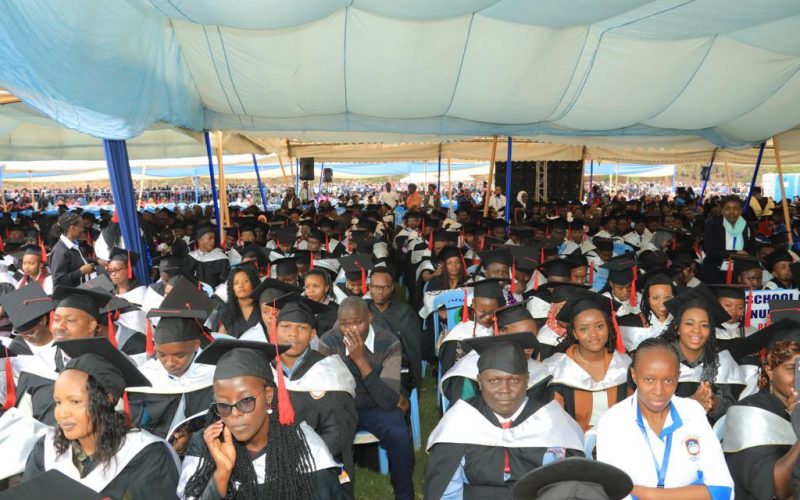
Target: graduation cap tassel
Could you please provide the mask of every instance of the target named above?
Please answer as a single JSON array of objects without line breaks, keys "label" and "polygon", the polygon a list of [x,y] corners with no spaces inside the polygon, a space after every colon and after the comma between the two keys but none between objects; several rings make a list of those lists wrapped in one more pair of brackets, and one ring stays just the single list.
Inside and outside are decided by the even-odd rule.
[{"label": "graduation cap tassel", "polygon": [[271,315],[271,330],[270,335],[275,346],[276,350],[275,360],[276,366],[278,399],[277,403],[279,415],[279,422],[283,425],[292,425],[295,421],[295,415],[287,389],[286,390],[284,375],[278,350],[276,322],[277,310],[275,301],[273,301],[273,307]]},{"label": "graduation cap tassel", "polygon": [[750,287],[746,302],[746,306],[744,314],[744,324],[745,328],[749,328],[751,325],[751,318],[753,298],[753,289]]},{"label": "graduation cap tassel", "polygon": [[128,280],[132,280],[133,278],[133,271],[131,263],[130,251],[126,251],[127,257],[127,276]]},{"label": "graduation cap tassel", "polygon": [[464,295],[462,309],[461,318],[461,322],[465,323],[469,321],[468,298],[468,293],[466,287],[463,290]]},{"label": "graduation cap tassel", "polygon": [[272,266],[271,262],[269,263],[268,264],[266,270],[266,275],[268,278],[271,277],[271,266]]},{"label": "graduation cap tassel", "polygon": [[47,253],[41,237],[41,233],[38,236],[38,245],[40,248],[42,264],[47,262]]},{"label": "graduation cap tassel", "polygon": [[548,240],[550,237],[550,227],[549,223],[547,223],[546,228],[546,234],[545,236]]},{"label": "graduation cap tassel", "polygon": [[368,293],[367,288],[366,277],[366,273],[365,269],[361,266],[361,286],[362,296],[367,294]]},{"label": "graduation cap tassel", "polygon": [[154,342],[153,338],[152,325],[149,319],[146,319],[146,354],[149,358],[154,355]]},{"label": "graduation cap tassel", "polygon": [[114,210],[112,215],[111,222],[114,223],[119,223],[118,215],[116,210]]},{"label": "graduation cap tassel", "polygon": [[638,270],[636,265],[634,265],[632,270],[633,278],[631,285],[631,289],[630,304],[633,308],[637,306],[637,292],[636,288],[637,274]]},{"label": "graduation cap tassel", "polygon": [[240,227],[237,227],[237,244],[238,246],[242,246],[241,233]]},{"label": "graduation cap tassel", "polygon": [[496,314],[493,314],[493,320],[492,318],[493,324],[493,335],[495,336],[499,335],[499,331],[498,322]]},{"label": "graduation cap tassel", "polygon": [[9,356],[8,348],[6,346],[5,351],[5,370],[6,392],[6,398],[1,410],[7,410],[15,406],[16,402],[16,389],[14,383],[13,374],[10,357]]},{"label": "graduation cap tassel", "polygon": [[313,252],[309,252],[309,260],[310,258],[309,265],[309,269],[314,269],[315,265],[314,261],[314,257]]},{"label": "graduation cap tassel", "polygon": [[516,259],[512,258],[511,279],[510,290],[512,294],[516,294],[516,269],[515,260]]},{"label": "graduation cap tassel", "polygon": [[325,237],[325,250],[326,252],[330,252],[330,247],[329,236],[326,232]]},{"label": "graduation cap tassel", "polygon": [[[6,253],[5,252],[5,247],[4,242],[2,237],[0,237],[0,252]],[[7,233],[6,235],[6,239],[8,237]]]},{"label": "graduation cap tassel", "polygon": [[540,266],[544,265],[545,258],[544,251],[544,247],[541,247],[540,250],[540,257],[539,264]]},{"label": "graduation cap tassel", "polygon": [[118,345],[115,334],[114,325],[111,312],[109,311],[107,314],[107,319],[108,339],[111,344],[116,348],[118,348]]},{"label": "graduation cap tassel", "polygon": [[463,228],[460,230],[459,237],[458,246],[462,249],[465,245],[464,231]]},{"label": "graduation cap tassel", "polygon": [[726,276],[726,284],[730,285],[732,283],[733,275],[733,262],[732,257],[729,257],[728,262],[728,266]]},{"label": "graduation cap tassel", "polygon": [[429,235],[428,242],[428,250],[432,251],[433,249],[433,234],[432,231]]},{"label": "graduation cap tassel", "polygon": [[617,319],[616,313],[613,306],[613,302],[610,298],[609,300],[611,307],[611,318],[616,338],[616,347],[617,351],[621,353],[625,353],[626,349],[623,341],[619,325]]},{"label": "graduation cap tassel", "polygon": [[129,399],[128,396],[127,391],[124,391],[122,397],[124,412],[127,416],[129,419],[131,416]]},{"label": "graduation cap tassel", "polygon": [[535,270],[534,273],[534,278],[533,287],[534,291],[538,291],[539,287],[539,274],[538,270]]}]

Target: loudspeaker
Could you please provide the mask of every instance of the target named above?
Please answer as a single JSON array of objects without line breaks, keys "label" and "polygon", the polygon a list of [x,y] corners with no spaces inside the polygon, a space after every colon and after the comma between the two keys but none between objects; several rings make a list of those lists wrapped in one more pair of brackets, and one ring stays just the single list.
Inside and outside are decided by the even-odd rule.
[{"label": "loudspeaker", "polygon": [[548,201],[558,201],[577,200],[580,194],[580,186],[582,175],[583,161],[550,161],[546,162],[524,161],[513,161],[511,176],[511,193],[505,193],[506,181],[506,161],[496,162],[494,178],[495,186],[500,186],[506,196],[511,196],[512,202],[516,200],[517,194],[521,191],[526,191],[531,199],[533,199],[536,185],[536,170],[537,164],[541,165],[546,163],[547,175],[547,191],[546,195]]},{"label": "loudspeaker", "polygon": [[323,171],[323,182],[328,183],[332,183],[333,181],[333,172],[332,168],[324,168]]},{"label": "loudspeaker", "polygon": [[308,157],[306,158],[300,158],[299,170],[299,179],[305,181],[310,181],[314,180],[315,175],[314,170],[314,157]]}]

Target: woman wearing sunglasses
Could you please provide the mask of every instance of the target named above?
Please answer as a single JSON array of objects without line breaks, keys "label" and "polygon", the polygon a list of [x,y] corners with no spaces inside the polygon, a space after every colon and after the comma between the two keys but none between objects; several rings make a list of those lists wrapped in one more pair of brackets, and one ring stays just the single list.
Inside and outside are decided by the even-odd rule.
[{"label": "woman wearing sunglasses", "polygon": [[321,438],[305,422],[297,424],[280,371],[277,387],[269,363],[280,352],[284,351],[290,346],[277,346],[261,342],[221,339],[211,344],[198,358],[198,362],[216,365],[214,376],[214,399],[207,417],[205,431],[195,434],[184,461],[178,493],[183,498],[201,500],[275,498],[286,499],[345,498],[344,490],[339,483],[339,465],[333,459]]}]

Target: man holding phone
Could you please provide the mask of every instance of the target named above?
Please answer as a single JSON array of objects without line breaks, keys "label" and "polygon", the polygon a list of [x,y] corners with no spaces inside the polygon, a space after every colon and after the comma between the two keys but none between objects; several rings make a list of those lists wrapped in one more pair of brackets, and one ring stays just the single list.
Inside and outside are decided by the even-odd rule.
[{"label": "man holding phone", "polygon": [[343,359],[356,380],[356,395],[355,399],[359,420],[359,428],[368,431],[378,438],[382,447],[386,449],[391,463],[391,480],[396,499],[408,500],[414,498],[412,478],[413,468],[413,445],[404,414],[410,403],[401,393],[401,378],[402,346],[397,336],[391,332],[371,326],[372,316],[366,303],[359,297],[348,297],[341,302],[338,311],[338,326],[327,333],[320,339],[318,352],[326,356],[337,354]]}]

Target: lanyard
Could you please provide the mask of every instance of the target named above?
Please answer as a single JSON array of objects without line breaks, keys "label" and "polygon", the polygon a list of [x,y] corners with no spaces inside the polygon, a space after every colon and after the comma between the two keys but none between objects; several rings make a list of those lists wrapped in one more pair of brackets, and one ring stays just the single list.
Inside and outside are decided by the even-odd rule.
[{"label": "lanyard", "polygon": [[670,413],[673,423],[669,429],[660,468],[653,451],[638,403],[637,404],[637,424],[650,450],[657,476],[658,481],[657,488],[664,488],[666,475],[668,470],[673,433],[676,428],[675,423],[679,421],[679,416],[676,420],[677,414],[674,406],[670,401]]}]

